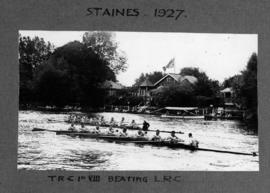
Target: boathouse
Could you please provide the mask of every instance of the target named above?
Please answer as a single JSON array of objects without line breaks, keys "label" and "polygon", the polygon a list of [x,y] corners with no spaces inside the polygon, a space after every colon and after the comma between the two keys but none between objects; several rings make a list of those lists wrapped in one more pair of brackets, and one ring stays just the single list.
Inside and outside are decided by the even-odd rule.
[{"label": "boathouse", "polygon": [[154,84],[150,81],[148,80],[150,79],[146,79],[139,87],[138,92],[138,96],[141,96],[146,97],[150,96],[150,91],[154,88]]},{"label": "boathouse", "polygon": [[108,80],[104,82],[102,86],[103,90],[104,88],[108,94],[108,96],[116,96],[118,93],[120,91],[125,87],[119,83],[111,81],[108,81]]},{"label": "boathouse", "polygon": [[233,89],[230,87],[228,87],[224,89],[219,92],[221,93],[224,100],[224,103],[227,104],[232,104],[233,102]]},{"label": "boathouse", "polygon": [[185,85],[190,84],[192,85],[196,83],[197,82],[197,78],[193,76],[183,76],[179,74],[176,74],[170,73],[168,74],[167,74],[155,83],[154,84],[152,83],[147,79],[140,85],[138,90],[137,95],[138,96],[144,97],[144,102],[147,103],[150,101],[151,101],[151,91],[158,88],[165,86],[168,86],[174,84],[178,84]]}]

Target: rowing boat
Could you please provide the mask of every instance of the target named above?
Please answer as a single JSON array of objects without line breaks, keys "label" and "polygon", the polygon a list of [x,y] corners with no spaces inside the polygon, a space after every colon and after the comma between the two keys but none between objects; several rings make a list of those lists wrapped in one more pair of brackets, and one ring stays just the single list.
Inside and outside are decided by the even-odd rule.
[{"label": "rowing boat", "polygon": [[212,149],[196,147],[193,146],[188,144],[178,142],[176,143],[168,141],[154,141],[148,140],[142,137],[143,138],[124,137],[113,135],[105,135],[87,132],[75,132],[59,130],[50,130],[39,128],[35,128],[31,131],[43,131],[54,132],[58,135],[68,135],[74,137],[92,138],[99,139],[116,142],[119,143],[133,143],[143,145],[150,145],[162,147],[177,148],[185,149],[195,151],[207,151],[212,152],[225,153],[241,155],[246,155],[257,156],[257,153],[253,152],[254,153],[237,152],[224,150]]},{"label": "rowing boat", "polygon": [[[120,129],[124,129],[125,128],[129,130],[139,130],[143,128],[140,127],[135,127],[127,126],[123,125],[123,126],[114,125],[112,126],[108,124],[102,124],[100,125],[88,123],[84,123],[84,125],[92,126],[107,127],[105,128],[111,127]],[[161,130],[159,131],[162,133],[171,133],[171,131]],[[181,131],[177,131],[174,133],[179,134],[183,134],[185,133]],[[147,129],[147,131],[152,132],[156,132],[156,130],[151,129]],[[69,121],[63,121],[67,123],[72,123]],[[75,122],[75,124],[82,124],[79,122]],[[48,120],[52,122],[52,121],[56,121],[54,120]],[[60,122],[62,121],[57,121]]]},{"label": "rowing boat", "polygon": [[127,137],[123,137],[112,135],[104,135],[88,133],[83,133],[81,132],[77,133],[65,131],[60,131],[62,132],[57,132],[58,136],[60,134],[64,134],[73,136],[86,137],[100,139],[117,142],[118,143],[133,143],[143,145],[149,145],[161,147],[166,147],[174,149],[180,148],[194,151],[198,151],[198,150],[202,151],[206,151],[222,153],[226,153],[242,155],[248,155],[257,156],[257,154],[255,153],[247,153],[230,151],[213,149],[195,147],[189,144],[178,142],[177,143],[169,141],[154,141],[148,140],[142,137],[142,138]]},{"label": "rowing boat", "polygon": [[141,138],[127,137],[121,136],[110,134],[100,134],[88,132],[75,132],[65,131],[59,130],[54,132],[58,135],[67,135],[76,137],[87,138],[91,138],[102,139],[118,141],[146,141],[146,139],[142,137]]},{"label": "rowing boat", "polygon": [[94,133],[84,132],[80,132],[60,131],[56,131],[56,134],[59,135],[67,135],[75,137],[90,138],[103,139],[109,141],[114,141],[120,143],[132,143],[148,145],[161,146],[165,146],[171,148],[181,148],[186,149],[195,150],[195,147],[182,143],[174,143],[167,141],[150,141],[143,137],[135,137],[137,138],[131,137],[125,137],[113,135],[103,135]]},{"label": "rowing boat", "polygon": [[[110,126],[117,128],[121,128],[120,129],[124,128],[132,130],[138,130],[142,128],[137,126],[138,127],[136,127],[124,125],[120,125],[114,124],[116,125],[104,124],[99,124],[89,123],[87,122],[82,124],[86,125],[91,126],[107,127],[111,127]],[[77,124],[81,124],[83,123],[81,122],[78,121],[72,122],[68,120],[63,120],[65,121],[59,120],[53,120],[49,119],[48,121],[53,122],[63,122],[71,124],[72,123]]]}]

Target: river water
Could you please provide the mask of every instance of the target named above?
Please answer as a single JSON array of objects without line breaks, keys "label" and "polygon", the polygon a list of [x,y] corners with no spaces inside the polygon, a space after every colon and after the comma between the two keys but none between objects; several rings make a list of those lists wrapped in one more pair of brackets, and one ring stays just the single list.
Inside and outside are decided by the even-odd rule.
[{"label": "river water", "polygon": [[[78,170],[82,171],[99,170],[161,170],[184,171],[259,171],[259,157],[211,152],[183,150],[185,149],[172,149],[165,147],[156,147],[148,145],[141,146],[130,143],[123,144],[94,139],[73,137],[64,135],[57,135],[53,132],[42,131],[34,132],[30,131],[35,127],[53,130],[68,130],[69,124],[63,122],[69,115],[65,113],[53,113],[33,111],[19,111],[19,118],[18,141],[18,169],[35,170]],[[200,142],[200,147],[232,151],[247,152],[258,152],[258,136],[250,134],[244,130],[244,125],[236,121],[216,121],[166,119],[159,116],[122,113],[96,113],[91,116],[99,116],[103,115],[105,119],[109,121],[112,116],[119,121],[123,116],[129,122],[134,119],[138,123],[142,123],[144,119],[150,123],[150,129],[183,131],[185,134],[179,134],[178,137],[186,140],[187,134],[191,132],[196,139]],[[58,120],[55,122],[48,122],[49,119]],[[169,134],[161,133],[164,138]],[[127,131],[132,135],[135,131]],[[155,133],[149,132],[149,137]]]}]

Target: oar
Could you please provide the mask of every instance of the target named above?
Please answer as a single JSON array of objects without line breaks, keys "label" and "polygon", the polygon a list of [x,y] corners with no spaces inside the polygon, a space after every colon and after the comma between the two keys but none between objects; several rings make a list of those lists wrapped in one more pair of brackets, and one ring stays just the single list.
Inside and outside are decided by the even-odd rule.
[{"label": "oar", "polygon": [[40,128],[33,128],[32,131],[45,131],[52,132],[56,132],[56,130],[52,130]]},{"label": "oar", "polygon": [[[193,147],[195,148],[191,150],[211,151],[210,152],[226,153],[230,154],[245,155],[254,156],[254,157],[259,155],[255,152],[250,153],[240,152],[231,151],[223,150],[211,149],[203,148],[199,148]],[[127,142],[141,144],[151,144],[151,143],[155,144],[157,142],[153,141],[139,141],[133,140],[135,141],[118,141],[119,143],[123,142],[122,143],[126,142],[125,143]]]},{"label": "oar", "polygon": [[225,153],[235,154],[242,155],[248,155],[257,156],[257,153],[255,152],[250,153],[240,152],[231,151],[223,150],[212,149],[204,148],[195,148],[195,150],[208,151],[212,152]]},{"label": "oar", "polygon": [[[160,130],[160,132],[165,133],[171,133],[171,131]],[[185,133],[181,131],[177,132],[177,131],[174,133],[179,134],[183,134]],[[152,132],[156,132],[156,130],[146,130]]]}]

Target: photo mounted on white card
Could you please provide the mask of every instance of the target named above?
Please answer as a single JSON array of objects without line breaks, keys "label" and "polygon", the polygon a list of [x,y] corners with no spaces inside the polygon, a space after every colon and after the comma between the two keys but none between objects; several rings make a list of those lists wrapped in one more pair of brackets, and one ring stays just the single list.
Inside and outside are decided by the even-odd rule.
[{"label": "photo mounted on white card", "polygon": [[259,171],[257,72],[258,34],[199,33],[135,32],[113,31],[46,31],[20,30],[18,39],[20,76],[19,94],[18,147],[17,170],[116,171],[128,170],[137,171],[148,170],[163,171]]}]

